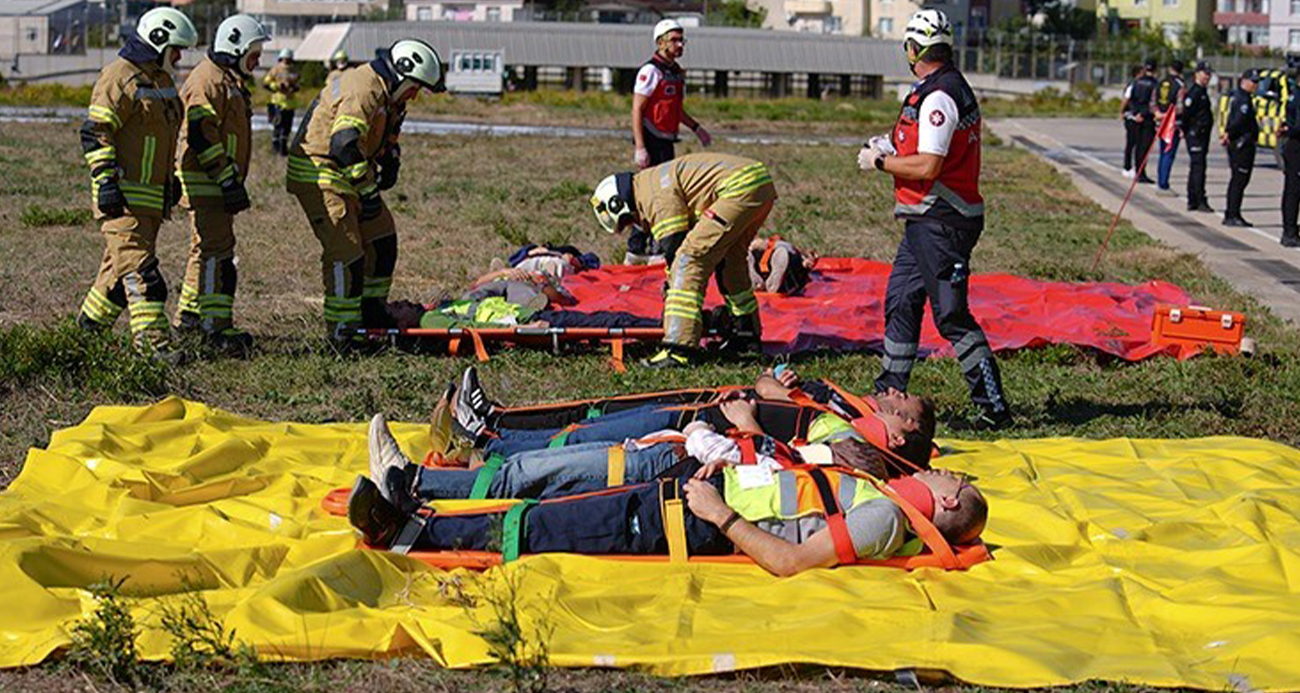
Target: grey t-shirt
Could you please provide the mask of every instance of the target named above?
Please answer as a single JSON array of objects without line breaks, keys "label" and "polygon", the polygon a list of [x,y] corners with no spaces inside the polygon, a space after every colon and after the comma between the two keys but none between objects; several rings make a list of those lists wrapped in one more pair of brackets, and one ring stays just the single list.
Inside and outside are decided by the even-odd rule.
[{"label": "grey t-shirt", "polygon": [[[858,558],[877,559],[888,558],[900,550],[904,543],[907,526],[902,512],[894,502],[882,497],[855,506],[846,513],[845,520]],[[757,523],[758,528],[792,543],[800,544],[828,525],[821,514],[788,520],[764,520]]]}]

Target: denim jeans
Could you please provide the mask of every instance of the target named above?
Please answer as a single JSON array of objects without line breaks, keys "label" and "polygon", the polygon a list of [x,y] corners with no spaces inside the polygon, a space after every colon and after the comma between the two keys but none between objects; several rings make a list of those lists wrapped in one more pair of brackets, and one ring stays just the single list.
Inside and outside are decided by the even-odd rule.
[{"label": "denim jeans", "polygon": [[[487,494],[487,498],[548,498],[579,494],[603,489],[608,486],[608,452],[611,445],[602,441],[571,446],[518,453],[509,457],[494,474]],[[420,468],[418,495],[425,500],[468,498],[480,471],[474,470]],[[635,484],[653,480],[679,462],[674,444],[663,443],[636,450],[626,450],[624,483]]]},{"label": "denim jeans", "polygon": [[1163,140],[1158,141],[1159,153],[1159,159],[1157,177],[1158,188],[1165,190],[1170,189],[1170,176],[1182,134],[1175,128],[1171,145],[1166,145]]},{"label": "denim jeans", "polygon": [[[650,405],[599,416],[582,422],[567,435],[565,446],[571,446],[583,443],[602,442],[611,445],[637,438],[665,429],[677,428],[684,416],[689,418],[692,413],[671,410],[658,405]],[[543,429],[512,429],[504,428],[497,431],[498,437],[490,441],[484,448],[487,453],[500,455],[507,458],[521,452],[546,449],[564,429],[555,428]]]}]

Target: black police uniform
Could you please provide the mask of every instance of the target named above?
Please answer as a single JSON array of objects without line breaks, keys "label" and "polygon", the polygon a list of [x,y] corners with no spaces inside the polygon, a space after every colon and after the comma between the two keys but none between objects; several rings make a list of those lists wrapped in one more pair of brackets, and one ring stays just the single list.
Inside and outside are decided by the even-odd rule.
[{"label": "black police uniform", "polygon": [[1228,187],[1224,221],[1244,221],[1241,216],[1241,207],[1245,190],[1250,180],[1254,163],[1259,129],[1252,95],[1239,87],[1232,92],[1228,106],[1226,132],[1228,140],[1227,147],[1231,171],[1231,176]]},{"label": "black police uniform", "polygon": [[[1155,132],[1155,122],[1151,107],[1158,82],[1151,75],[1143,75],[1133,80],[1128,102],[1128,113],[1135,122],[1136,136],[1135,147],[1133,154],[1133,167],[1139,176],[1145,177],[1145,158],[1153,143]],[[1141,122],[1136,122],[1138,116],[1142,118]]]},{"label": "black police uniform", "polygon": [[1284,188],[1282,200],[1282,209],[1283,231],[1281,242],[1284,246],[1293,247],[1300,246],[1300,230],[1297,218],[1300,211],[1300,103],[1297,99],[1296,89],[1293,84],[1286,106],[1286,133],[1281,146],[1284,172]]},{"label": "black police uniform", "polygon": [[1210,99],[1206,87],[1194,82],[1187,91],[1183,101],[1183,109],[1181,121],[1189,156],[1189,174],[1187,182],[1187,193],[1188,209],[1195,211],[1210,211],[1205,189],[1208,150],[1214,127],[1214,118]]}]

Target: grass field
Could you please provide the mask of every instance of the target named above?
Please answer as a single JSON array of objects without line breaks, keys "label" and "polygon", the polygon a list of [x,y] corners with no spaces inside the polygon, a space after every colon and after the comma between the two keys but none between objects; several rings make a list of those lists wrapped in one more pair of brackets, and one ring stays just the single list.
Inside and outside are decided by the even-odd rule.
[{"label": "grass field", "polygon": [[[0,126],[0,305],[0,488],[18,474],[26,448],[45,445],[52,430],[77,422],[97,404],[150,401],[169,392],[254,417],[312,422],[362,419],[379,410],[398,420],[424,420],[441,386],[468,361],[391,352],[371,357],[338,358],[321,343],[318,247],[293,199],[282,191],[283,164],[269,156],[269,141],[260,139],[249,185],[256,207],[237,219],[241,275],[235,320],[258,336],[260,349],[252,358],[204,360],[170,370],[132,359],[125,347],[124,324],[110,337],[86,337],[70,326],[102,254],[102,240],[86,216],[87,186],[74,123]],[[1007,436],[1168,437],[1237,434],[1300,443],[1300,342],[1295,331],[1213,276],[1196,259],[1161,246],[1122,223],[1106,262],[1094,273],[1087,268],[1110,218],[1047,165],[1023,152],[989,143],[984,176],[990,223],[974,256],[976,272],[1007,271],[1044,280],[1172,281],[1206,304],[1247,311],[1261,354],[1255,359],[1200,357],[1181,363],[1164,357],[1131,364],[1069,346],[1002,355],[1004,378],[1020,422]],[[464,287],[469,279],[525,241],[574,243],[608,258],[622,257],[618,241],[598,231],[585,200],[600,177],[625,166],[628,145],[613,139],[410,137],[404,140],[403,182],[386,196],[397,215],[402,249],[393,296],[418,300]],[[766,145],[729,148],[770,163],[781,196],[768,228],[823,254],[890,259],[901,227],[891,218],[889,181],[858,172],[852,149],[823,146]],[[511,403],[749,380],[762,362],[711,365],[686,373],[611,372],[602,353],[553,358],[539,351],[502,353],[481,369],[490,392]],[[377,680],[393,690],[491,688],[503,684],[489,676],[446,673],[420,663],[391,675],[389,666],[349,664],[283,668],[305,690],[371,690]],[[871,680],[829,680],[821,674],[667,682],[620,674],[564,674],[575,690],[879,690],[884,686]],[[950,435],[947,420],[966,415],[966,391],[954,360],[922,362],[913,376],[914,391],[933,395],[940,409],[940,435]],[[801,371],[865,391],[879,368],[878,357],[855,354],[799,360]],[[184,221],[174,220],[163,228],[159,257],[175,298],[189,235]],[[81,687],[73,675],[45,666],[32,672],[0,672],[0,689]],[[872,115],[851,123],[854,132],[874,132],[883,121]],[[781,121],[770,128],[801,132],[803,124]]]}]

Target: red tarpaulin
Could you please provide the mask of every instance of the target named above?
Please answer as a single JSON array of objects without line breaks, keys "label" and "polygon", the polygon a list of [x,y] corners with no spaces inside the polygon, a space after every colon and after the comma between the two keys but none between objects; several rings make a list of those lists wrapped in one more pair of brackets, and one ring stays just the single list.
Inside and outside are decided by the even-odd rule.
[{"label": "red tarpaulin", "polygon": [[[1139,360],[1162,352],[1185,359],[1196,350],[1177,347],[1158,347],[1151,344],[1152,318],[1156,304],[1188,305],[1192,301],[1178,285],[1155,281],[1133,286],[1116,283],[1074,283],[1042,282],[1006,274],[985,274],[972,277],[970,306],[994,350],[1018,349],[1062,342],[1089,347],[1129,360]],[[759,294],[763,321],[765,350],[776,354],[820,349],[881,351],[884,331],[884,299],[890,264],[854,258],[821,258],[803,297]],[[661,316],[664,268],[614,265],[568,277],[564,284],[579,301],[570,309],[582,311],[625,311],[648,317]],[[937,333],[928,310],[923,328],[921,353],[951,356],[951,346]],[[722,304],[712,281],[706,300],[706,308]]]}]

